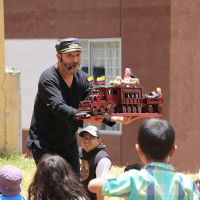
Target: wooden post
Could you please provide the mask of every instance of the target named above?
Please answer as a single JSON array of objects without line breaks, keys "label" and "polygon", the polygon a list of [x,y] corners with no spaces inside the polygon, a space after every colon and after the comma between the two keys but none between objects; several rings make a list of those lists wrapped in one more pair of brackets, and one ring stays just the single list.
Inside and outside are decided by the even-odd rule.
[{"label": "wooden post", "polygon": [[0,151],[5,151],[6,147],[6,136],[5,138],[6,132],[6,125],[5,114],[6,116],[5,108],[5,104],[6,100],[4,87],[5,75],[4,55],[4,11],[3,0],[0,0]]}]

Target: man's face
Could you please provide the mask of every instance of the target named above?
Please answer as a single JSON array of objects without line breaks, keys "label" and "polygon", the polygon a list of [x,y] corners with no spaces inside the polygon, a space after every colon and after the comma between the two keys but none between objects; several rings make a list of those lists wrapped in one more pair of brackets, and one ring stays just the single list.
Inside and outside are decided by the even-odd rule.
[{"label": "man's face", "polygon": [[81,52],[77,51],[72,52],[60,54],[58,56],[59,62],[61,70],[63,70],[69,74],[75,74],[79,68],[80,66],[81,56]]},{"label": "man's face", "polygon": [[80,136],[80,140],[82,148],[87,152],[89,152],[96,148],[100,143],[101,141],[101,139],[93,136],[86,132],[85,132],[81,138]]}]

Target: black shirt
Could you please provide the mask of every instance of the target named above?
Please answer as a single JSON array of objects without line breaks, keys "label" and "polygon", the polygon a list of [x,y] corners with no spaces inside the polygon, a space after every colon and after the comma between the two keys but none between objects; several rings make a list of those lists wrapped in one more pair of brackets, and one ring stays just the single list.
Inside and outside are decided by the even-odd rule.
[{"label": "black shirt", "polygon": [[80,70],[74,75],[72,84],[70,88],[66,84],[60,74],[59,74],[56,69],[54,65],[43,72],[40,78],[38,86],[38,90],[35,101],[31,124],[29,132],[29,136],[27,140],[27,144],[31,149],[32,142],[40,148],[46,148],[52,151],[57,152],[65,153],[70,155],[74,150],[71,146],[76,140],[76,136],[75,134],[78,128],[82,126],[84,122],[74,120],[74,117],[77,112],[78,105],[80,101],[85,99],[89,91],[89,83],[87,80],[87,74]]}]

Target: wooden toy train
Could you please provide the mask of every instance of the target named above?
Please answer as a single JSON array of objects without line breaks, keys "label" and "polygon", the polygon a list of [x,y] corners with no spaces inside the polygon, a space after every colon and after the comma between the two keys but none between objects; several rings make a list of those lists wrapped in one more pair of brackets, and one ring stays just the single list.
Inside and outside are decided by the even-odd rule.
[{"label": "wooden toy train", "polygon": [[120,113],[157,113],[162,114],[163,96],[160,88],[157,88],[157,91],[154,91],[148,94],[143,94],[142,87],[138,87],[134,84],[125,83],[118,85],[100,86],[95,88],[91,88],[89,93],[85,100],[81,101],[79,104],[78,112],[76,116],[79,117],[88,114],[92,116],[103,115],[107,114]]},{"label": "wooden toy train", "polygon": [[102,86],[91,88],[89,93],[85,100],[84,100],[79,103],[78,112],[76,115],[77,119],[86,117],[87,116],[94,116],[116,115],[130,116],[138,117],[136,116],[145,117],[150,117],[157,116],[162,113],[163,97],[160,87],[156,89],[156,91],[151,92],[148,94],[143,94],[142,88],[139,82],[139,79],[133,75],[130,68],[125,68],[124,78],[123,79],[118,75],[115,80],[111,81],[109,86]]}]

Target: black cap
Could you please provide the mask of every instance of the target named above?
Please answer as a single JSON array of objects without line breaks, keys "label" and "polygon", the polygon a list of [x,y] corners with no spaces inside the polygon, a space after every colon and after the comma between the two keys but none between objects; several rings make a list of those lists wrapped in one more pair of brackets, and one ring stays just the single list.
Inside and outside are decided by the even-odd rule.
[{"label": "black cap", "polygon": [[60,40],[56,45],[55,47],[58,53],[67,53],[75,51],[80,51],[81,53],[82,49],[82,48],[80,44],[80,40],[77,38],[67,38]]}]

